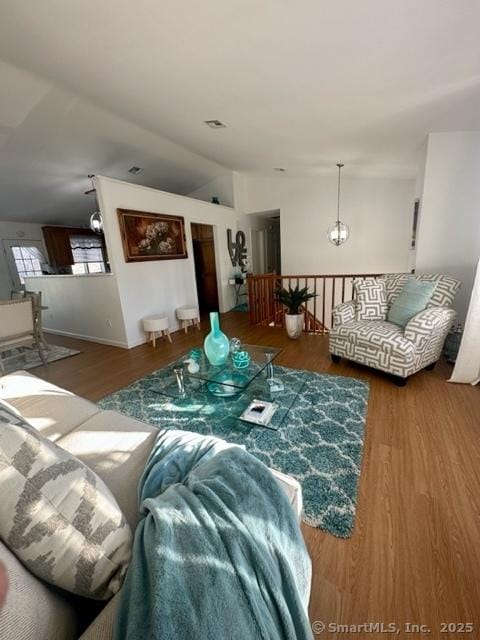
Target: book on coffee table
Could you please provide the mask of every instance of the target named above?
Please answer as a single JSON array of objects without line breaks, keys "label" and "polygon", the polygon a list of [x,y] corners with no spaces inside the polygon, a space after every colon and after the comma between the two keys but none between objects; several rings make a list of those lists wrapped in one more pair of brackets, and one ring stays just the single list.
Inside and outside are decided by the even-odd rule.
[{"label": "book on coffee table", "polygon": [[240,420],[260,425],[261,426],[267,426],[270,422],[278,407],[276,403],[254,399],[240,416]]}]

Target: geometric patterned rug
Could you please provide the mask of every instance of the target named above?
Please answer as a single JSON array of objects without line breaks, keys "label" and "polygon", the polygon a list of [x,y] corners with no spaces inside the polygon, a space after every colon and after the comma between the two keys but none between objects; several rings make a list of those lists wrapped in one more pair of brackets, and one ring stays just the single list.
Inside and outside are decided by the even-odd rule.
[{"label": "geometric patterned rug", "polygon": [[283,381],[286,389],[297,386],[293,406],[286,391],[274,400],[279,404],[285,403],[288,412],[277,431],[244,423],[232,418],[237,403],[239,407],[254,398],[265,397],[266,381],[263,373],[239,396],[234,399],[217,398],[206,392],[201,382],[187,390],[187,399],[182,399],[165,396],[158,392],[161,378],[165,376],[165,370],[159,370],[108,396],[99,402],[101,408],[115,410],[163,429],[179,429],[217,436],[234,443],[245,445],[246,449],[270,467],[295,477],[302,486],[304,505],[303,521],[344,539],[352,534],[355,519],[357,490],[362,460],[364,430],[369,389],[368,383],[354,378],[328,375],[274,366],[275,376]]},{"label": "geometric patterned rug", "polygon": [[[37,349],[31,349],[23,348],[10,351],[3,354],[9,359],[4,362],[5,373],[9,373],[20,370],[25,370],[43,366]],[[50,349],[46,354],[46,358],[48,363],[54,362],[81,353],[80,351],[60,346],[49,344]]]}]

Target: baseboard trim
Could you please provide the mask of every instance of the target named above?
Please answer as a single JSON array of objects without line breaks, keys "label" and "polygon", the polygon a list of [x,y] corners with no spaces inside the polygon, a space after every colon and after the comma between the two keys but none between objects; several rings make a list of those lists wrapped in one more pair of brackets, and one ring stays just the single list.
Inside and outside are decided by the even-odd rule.
[{"label": "baseboard trim", "polygon": [[[128,349],[131,349],[147,343],[149,342],[146,335],[140,337],[129,343]],[[170,330],[170,335],[172,336],[184,330],[180,328],[175,328],[177,329]],[[163,341],[167,343],[167,338],[159,336],[157,339],[157,344]]]},{"label": "baseboard trim", "polygon": [[126,349],[133,348],[126,343],[114,340],[105,339],[87,335],[81,334],[60,330],[49,329],[44,327],[43,329],[44,333],[63,336],[86,341],[118,347]]},{"label": "baseboard trim", "polygon": [[[44,327],[43,332],[54,335],[58,335],[91,342],[128,349],[132,349],[148,342],[146,335],[138,338],[134,341],[130,343],[112,340],[81,334],[79,334],[63,330],[51,329]],[[169,332],[173,335],[184,330],[178,326]],[[188,331],[193,330],[197,331],[196,328],[191,327]],[[204,335],[200,332],[197,332],[201,335]],[[160,341],[161,337],[156,339]]]},{"label": "baseboard trim", "polygon": [[[148,340],[144,337],[133,342],[129,343],[127,348],[131,349],[139,346],[148,342]],[[158,337],[157,338],[157,342],[158,342],[162,339]]]}]

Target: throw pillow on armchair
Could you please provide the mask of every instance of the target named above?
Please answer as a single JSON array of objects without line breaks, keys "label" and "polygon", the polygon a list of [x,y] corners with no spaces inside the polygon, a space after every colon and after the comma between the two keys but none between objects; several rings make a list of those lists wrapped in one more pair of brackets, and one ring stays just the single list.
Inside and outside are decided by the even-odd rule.
[{"label": "throw pillow on armchair", "polygon": [[373,279],[362,280],[354,281],[355,298],[356,306],[356,320],[371,320],[382,321],[386,320],[388,309],[385,285],[384,281]]}]

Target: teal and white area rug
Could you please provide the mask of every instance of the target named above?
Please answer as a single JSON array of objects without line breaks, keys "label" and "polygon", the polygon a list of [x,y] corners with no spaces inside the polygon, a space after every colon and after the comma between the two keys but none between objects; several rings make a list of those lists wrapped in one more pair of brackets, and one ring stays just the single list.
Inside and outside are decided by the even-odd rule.
[{"label": "teal and white area rug", "polygon": [[295,477],[302,484],[304,504],[303,520],[308,524],[325,530],[338,537],[346,538],[352,534],[355,519],[357,491],[362,459],[364,431],[369,388],[367,383],[358,379],[327,375],[275,366],[275,377],[284,381],[285,391],[273,399],[281,405],[277,413],[285,416],[276,431],[241,422],[236,418],[253,398],[266,398],[266,381],[264,372],[236,399],[216,398],[207,392],[202,382],[188,380],[186,399],[171,397],[159,393],[165,386],[165,377],[170,367],[158,371],[103,399],[99,404],[104,409],[115,410],[163,429],[179,429],[217,436],[234,443],[245,445],[246,449],[270,467]]}]

